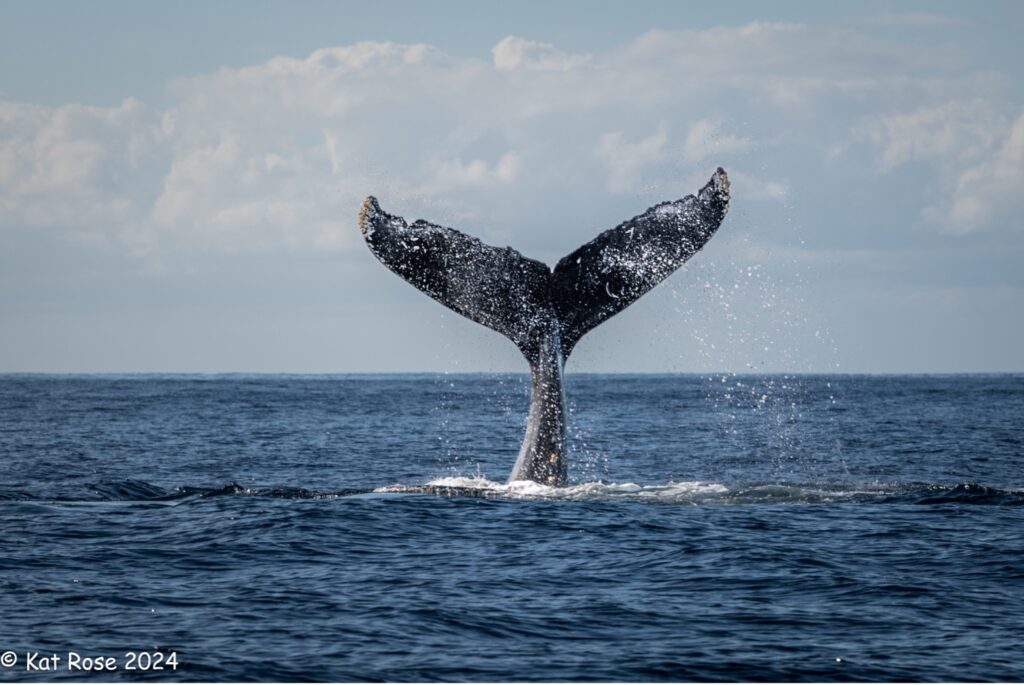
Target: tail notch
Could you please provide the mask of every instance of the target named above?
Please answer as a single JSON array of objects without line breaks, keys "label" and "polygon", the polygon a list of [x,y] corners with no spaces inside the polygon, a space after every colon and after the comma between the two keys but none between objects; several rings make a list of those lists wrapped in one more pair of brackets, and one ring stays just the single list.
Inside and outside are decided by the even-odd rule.
[{"label": "tail notch", "polygon": [[726,172],[720,167],[698,194],[655,205],[643,213],[603,233],[560,260],[553,270],[543,263],[525,257],[511,247],[497,248],[456,230],[419,220],[411,224],[384,211],[373,196],[366,197],[359,212],[359,227],[369,248],[388,268],[445,306],[510,338],[533,365],[542,339],[550,334],[552,319],[558,324],[564,359],[584,335],[658,285],[703,247],[720,226],[728,208],[730,185]]}]

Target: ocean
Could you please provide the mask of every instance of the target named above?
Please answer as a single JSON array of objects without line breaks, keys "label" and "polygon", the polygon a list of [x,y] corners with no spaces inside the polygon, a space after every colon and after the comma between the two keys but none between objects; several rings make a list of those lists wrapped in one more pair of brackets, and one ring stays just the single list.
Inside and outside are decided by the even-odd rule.
[{"label": "ocean", "polygon": [[0,678],[4,680],[556,680],[965,680],[1024,680],[1024,376],[568,375],[571,412],[570,487],[505,483],[523,436],[529,391],[527,375],[1,376],[0,392]]}]

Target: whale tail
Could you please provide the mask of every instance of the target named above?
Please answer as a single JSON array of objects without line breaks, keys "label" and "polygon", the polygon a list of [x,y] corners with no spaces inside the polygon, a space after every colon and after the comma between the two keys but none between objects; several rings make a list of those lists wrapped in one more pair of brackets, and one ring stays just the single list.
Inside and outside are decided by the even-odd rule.
[{"label": "whale tail", "polygon": [[712,237],[727,213],[730,181],[721,167],[698,193],[675,201],[661,203],[607,231],[560,260],[553,270],[543,263],[525,257],[511,247],[497,248],[453,229],[418,220],[411,224],[382,210],[374,197],[367,197],[360,210],[359,227],[371,251],[388,268],[445,306],[510,338],[533,365],[545,339],[551,333],[553,321],[557,323],[563,357],[568,357],[578,341],[590,330],[622,310],[671,275]]},{"label": "whale tail", "polygon": [[527,258],[511,248],[496,248],[458,231],[419,220],[411,224],[382,210],[374,197],[364,200],[358,223],[368,247],[383,264],[425,293],[455,311],[508,337],[530,362],[532,386],[530,411],[524,442],[509,480],[530,480],[559,487],[567,484],[565,399],[562,378],[565,361],[578,341],[589,331],[628,306],[675,271],[713,236],[727,212],[730,182],[720,167],[698,194],[662,203],[602,234],[559,261],[553,270],[543,263]]},{"label": "whale tail", "polygon": [[535,357],[544,325],[551,315],[550,269],[541,262],[527,258],[511,248],[492,247],[469,235],[421,220],[409,224],[402,218],[388,214],[381,209],[376,199],[371,196],[365,199],[360,212],[359,224],[365,241],[375,256],[388,268],[422,291],[449,308],[508,337],[529,360]]}]

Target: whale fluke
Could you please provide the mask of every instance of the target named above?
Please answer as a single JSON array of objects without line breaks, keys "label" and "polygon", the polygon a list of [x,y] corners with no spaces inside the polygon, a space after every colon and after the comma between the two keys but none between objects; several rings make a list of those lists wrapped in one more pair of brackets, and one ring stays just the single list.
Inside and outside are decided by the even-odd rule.
[{"label": "whale fluke", "polygon": [[451,309],[508,337],[523,353],[530,365],[532,382],[531,405],[526,435],[510,480],[531,480],[560,487],[567,483],[565,401],[562,380],[564,362],[584,334],[623,309],[668,277],[709,240],[727,214],[730,181],[721,167],[696,195],[660,204],[604,233],[559,261],[554,270],[508,247],[496,248],[453,229],[418,220],[411,224],[382,210],[374,197],[367,197],[360,210],[359,225],[368,247],[383,264],[419,289]]},{"label": "whale fluke", "polygon": [[726,173],[720,167],[699,193],[673,202],[664,202],[598,236],[559,261],[553,272],[553,302],[561,324],[562,342],[566,358],[584,334],[628,306],[669,276],[702,247],[715,233],[728,210],[729,182]]},{"label": "whale fluke", "polygon": [[550,295],[550,269],[544,263],[527,258],[511,248],[495,248],[459,231],[420,220],[408,225],[405,219],[385,213],[373,196],[365,198],[360,214],[359,225],[366,242],[375,256],[391,270],[425,293],[456,312],[504,335],[514,342],[528,359],[535,355],[541,328],[551,316]]}]

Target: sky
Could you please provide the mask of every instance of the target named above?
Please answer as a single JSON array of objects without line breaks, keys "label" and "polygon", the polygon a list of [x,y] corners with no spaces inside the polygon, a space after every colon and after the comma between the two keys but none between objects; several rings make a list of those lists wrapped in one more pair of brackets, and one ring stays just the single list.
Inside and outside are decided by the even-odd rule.
[{"label": "sky", "polygon": [[428,299],[379,264],[361,241],[356,222],[361,199],[372,193],[390,213],[448,225],[553,265],[564,254],[658,202],[694,193],[720,165],[732,178],[731,211],[714,239],[669,280],[582,339],[568,363],[569,372],[670,372],[919,373],[1024,372],[1024,52],[1019,39],[1024,3],[610,2],[6,2],[0,3],[0,372],[286,372],[290,373],[526,371],[527,366],[511,342]]}]

